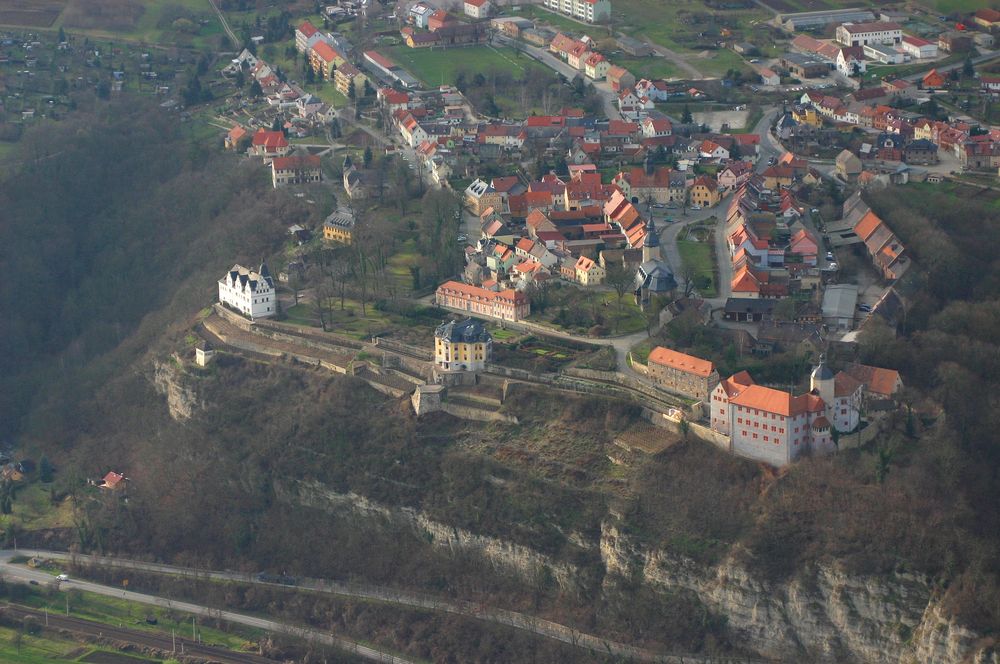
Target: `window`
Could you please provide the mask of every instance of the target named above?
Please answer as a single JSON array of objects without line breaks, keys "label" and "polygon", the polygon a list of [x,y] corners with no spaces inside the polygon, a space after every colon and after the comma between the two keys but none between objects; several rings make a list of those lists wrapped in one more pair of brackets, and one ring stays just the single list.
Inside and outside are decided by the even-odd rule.
[{"label": "window", "polygon": [[754,433],[752,437],[753,437],[754,440],[758,439],[758,434],[756,433]]}]

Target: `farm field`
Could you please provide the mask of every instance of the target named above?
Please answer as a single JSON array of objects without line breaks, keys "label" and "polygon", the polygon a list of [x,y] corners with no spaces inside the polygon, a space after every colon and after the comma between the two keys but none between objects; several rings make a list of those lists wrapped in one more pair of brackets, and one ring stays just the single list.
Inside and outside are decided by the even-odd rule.
[{"label": "farm field", "polygon": [[0,25],[57,30],[62,28],[71,33],[78,33],[97,38],[124,39],[145,43],[197,48],[217,45],[223,29],[208,0],[0,0]]},{"label": "farm field", "polygon": [[514,49],[485,46],[473,46],[444,49],[412,49],[405,46],[395,46],[383,50],[387,56],[430,86],[453,83],[458,72],[463,71],[472,74],[500,70],[510,71],[517,76],[536,68],[542,71],[549,71]]}]

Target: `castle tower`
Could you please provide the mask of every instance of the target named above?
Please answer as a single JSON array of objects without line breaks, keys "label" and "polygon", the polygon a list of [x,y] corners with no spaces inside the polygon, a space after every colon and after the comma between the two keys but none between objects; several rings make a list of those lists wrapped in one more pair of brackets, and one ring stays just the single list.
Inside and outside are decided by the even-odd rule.
[{"label": "castle tower", "polygon": [[828,413],[835,405],[835,378],[833,373],[825,363],[826,357],[824,353],[820,357],[819,363],[813,370],[810,376],[810,390],[819,395],[823,399]]},{"label": "castle tower", "polygon": [[658,233],[651,217],[646,224],[646,235],[643,243],[642,256],[642,262],[657,261],[661,260],[659,240]]}]

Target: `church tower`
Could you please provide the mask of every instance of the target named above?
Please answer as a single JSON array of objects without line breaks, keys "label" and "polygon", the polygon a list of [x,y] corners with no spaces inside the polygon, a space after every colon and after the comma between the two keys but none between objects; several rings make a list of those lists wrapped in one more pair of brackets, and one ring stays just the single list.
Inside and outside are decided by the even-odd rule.
[{"label": "church tower", "polygon": [[658,233],[651,217],[646,224],[646,233],[642,250],[642,262],[657,261],[661,260],[659,240]]}]

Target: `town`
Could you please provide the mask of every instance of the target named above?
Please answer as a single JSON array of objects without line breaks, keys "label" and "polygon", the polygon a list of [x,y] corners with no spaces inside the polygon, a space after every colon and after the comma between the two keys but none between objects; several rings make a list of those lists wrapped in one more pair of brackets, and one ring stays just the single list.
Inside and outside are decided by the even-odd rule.
[{"label": "town", "polygon": [[[752,29],[722,28],[716,45],[737,55],[740,64],[718,77],[655,77],[664,56],[653,43],[607,33],[611,2],[544,3],[528,18],[488,0],[470,0],[453,9],[421,0],[386,13],[363,2],[327,6],[318,18],[269,17],[261,37],[244,24],[245,45],[212,79],[203,57],[195,76],[174,92],[153,56],[105,46],[120,63],[107,80],[92,75],[84,82],[111,96],[134,84],[195,120],[198,105],[215,104],[207,123],[221,130],[220,146],[261,163],[273,188],[293,190],[328,209],[322,225],[287,229],[292,241],[274,272],[235,265],[219,283],[219,303],[253,322],[265,319],[318,326],[335,335],[348,299],[366,315],[381,302],[476,318],[461,324],[485,341],[459,373],[486,374],[513,370],[493,357],[490,332],[609,348],[604,378],[660,400],[662,421],[698,432],[730,452],[781,466],[805,451],[830,452],[856,432],[855,445],[876,435],[902,384],[897,371],[852,363],[860,336],[868,326],[896,326],[905,309],[906,276],[921,271],[891,228],[866,202],[867,193],[887,188],[962,182],[988,187],[1000,168],[1000,130],[989,126],[1000,92],[1000,73],[993,75],[993,36],[1000,14],[984,8],[939,31],[943,18],[896,11],[841,10],[783,13]],[[11,82],[24,124],[36,121],[28,81],[54,61],[66,73],[81,43],[61,32],[52,56],[36,36],[4,38],[5,62],[24,67]],[[672,331],[682,321],[697,321],[716,341],[772,369],[764,385],[743,371],[720,377],[718,353],[699,356]],[[431,384],[449,384],[459,352],[443,347],[437,330],[432,362],[418,373]],[[403,246],[389,237],[417,198],[437,219],[413,221]],[[348,35],[331,28],[370,15],[386,29]],[[429,81],[428,70],[454,55],[474,64]],[[393,343],[385,323],[352,331]],[[99,75],[100,47],[87,41],[88,64]],[[48,115],[58,119],[59,96],[48,98]],[[757,431],[766,417],[782,418],[765,433]],[[816,368],[807,377],[798,356]]]},{"label": "town", "polygon": [[[468,318],[461,327],[483,343],[474,350],[451,350],[436,330],[433,357],[411,347],[428,365],[415,373],[427,380],[417,411],[446,396],[448,387],[515,370],[493,357],[494,340],[486,326],[518,339],[526,335],[611,348],[604,380],[629,384],[638,403],[661,401],[661,422],[693,431],[730,452],[782,467],[803,452],[822,453],[873,439],[903,386],[898,371],[853,363],[860,334],[869,326],[895,326],[906,306],[900,279],[919,269],[892,230],[865,201],[866,192],[913,183],[940,184],[958,178],[994,178],[1000,165],[1000,132],[951,106],[990,111],[995,78],[975,70],[974,47],[991,59],[993,15],[986,9],[932,43],[921,21],[904,33],[900,13],[833,11],[778,16],[772,29],[786,36],[787,50],[768,59],[753,44],[733,43],[759,77],[718,82],[648,79],[613,63],[613,53],[654,57],[647,44],[588,37],[586,28],[553,31],[521,17],[504,15],[488,1],[465,3],[462,17],[420,1],[399,15],[399,47],[359,50],[340,33],[325,32],[308,20],[295,24],[294,45],[309,80],[334,86],[352,105],[335,110],[292,80],[282,80],[267,62],[246,49],[223,70],[225,77],[249,77],[266,102],[261,115],[233,125],[224,145],[265,163],[274,187],[311,188],[330,177],[335,207],[320,228],[288,230],[301,239],[275,277],[237,265],[219,285],[219,302],[253,320],[284,317],[277,292],[294,280],[293,310],[303,311],[298,294],[317,282],[309,243],[345,253],[379,241],[370,234],[390,232],[375,219],[390,200],[440,191],[441,219],[454,235],[415,241],[435,254],[408,266],[411,295],[390,295]],[[442,85],[427,86],[392,58],[409,49],[476,49],[502,43],[539,64],[551,68],[570,90],[518,120],[491,102],[487,110],[464,72]],[[744,371],[720,377],[716,357],[691,354],[670,335],[673,320],[694,320],[759,363],[800,355],[814,367],[810,375],[797,363],[762,386]],[[738,86],[766,99],[750,112],[697,112],[725,94]],[[332,123],[340,134],[355,126],[360,145],[329,149],[293,145]],[[584,3],[567,13],[597,24],[608,7]],[[882,65],[905,65],[906,76],[869,74]],[[319,324],[336,334],[335,315],[318,313]],[[399,181],[401,166],[418,182]],[[475,358],[457,370],[453,357]],[[381,286],[362,284],[374,296]]]},{"label": "town", "polygon": [[[532,0],[148,0],[15,0],[0,9],[0,157],[11,318],[4,323],[0,455],[0,569],[12,585],[0,584],[0,651],[97,661],[111,637],[152,657],[198,656],[219,661],[441,661],[986,661],[998,634],[995,500],[996,346],[1000,181],[1000,10],[963,0],[845,6],[824,0]],[[83,648],[56,629],[92,640]]]}]

